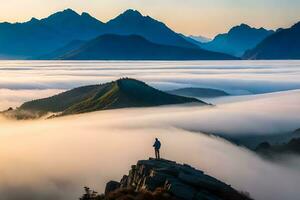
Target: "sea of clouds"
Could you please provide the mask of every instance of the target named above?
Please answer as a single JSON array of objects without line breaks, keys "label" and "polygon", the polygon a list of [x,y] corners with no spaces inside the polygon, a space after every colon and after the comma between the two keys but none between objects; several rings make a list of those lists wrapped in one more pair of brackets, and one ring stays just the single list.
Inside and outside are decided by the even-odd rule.
[{"label": "sea of clouds", "polygon": [[0,108],[4,109],[9,106],[18,106],[25,101],[50,95],[81,85],[102,83],[126,76],[140,79],[161,89],[169,89],[189,86],[218,88],[237,94],[252,94],[243,96],[237,96],[229,101],[210,99],[217,104],[212,107],[174,106],[104,111],[47,120],[25,121],[14,121],[0,118],[0,197],[4,200],[53,200],[69,200],[78,199],[82,192],[83,186],[89,186],[102,193],[106,182],[112,179],[119,180],[137,160],[153,156],[152,142],[156,136],[162,140],[162,156],[167,159],[175,160],[182,163],[188,163],[226,182],[241,191],[247,191],[256,200],[277,200],[288,199],[295,200],[299,198],[300,168],[300,156],[287,155],[282,162],[274,163],[263,159],[248,149],[238,146],[218,137],[202,134],[202,132],[221,133],[227,136],[238,137],[251,134],[256,135],[274,135],[292,131],[300,127],[300,94],[299,61],[259,62],[238,61],[222,62],[63,62],[36,62],[12,61],[0,63]]},{"label": "sea of clouds", "polygon": [[[237,130],[242,134],[246,127],[255,126],[259,129],[269,129],[271,123],[275,124],[278,122],[276,117],[267,116],[262,124],[262,118],[253,118],[245,111],[240,111],[239,115],[232,115],[225,112],[227,120],[218,118],[213,122],[214,116],[209,116],[211,120],[205,119],[205,115],[210,112],[208,108],[176,107],[161,108],[129,109],[97,112],[48,120],[29,121],[23,122],[1,120],[0,135],[0,155],[1,159],[0,192],[1,200],[33,199],[78,199],[82,192],[82,187],[87,185],[100,192],[104,190],[105,183],[110,180],[119,180],[137,160],[153,156],[152,144],[155,137],[159,137],[162,142],[162,156],[167,159],[175,160],[182,163],[188,163],[230,184],[239,190],[249,192],[253,198],[260,200],[273,199],[271,200],[297,199],[299,195],[298,185],[300,181],[300,157],[291,155],[285,158],[284,163],[273,163],[263,159],[246,148],[240,147],[218,137],[188,131],[184,128],[204,127],[205,122],[209,122],[206,127],[222,128]],[[288,127],[291,123],[289,115],[281,115],[282,119],[281,125]],[[256,115],[264,115],[264,111],[257,111]],[[223,113],[221,109],[215,116]],[[255,106],[255,99],[251,103]],[[274,108],[274,113],[279,112]],[[294,97],[300,97],[299,93]],[[249,101],[245,105],[251,105]]]},{"label": "sea of clouds", "polygon": [[[162,90],[166,90],[175,89],[183,87],[200,87],[221,89],[235,95],[248,94],[258,94],[289,90],[300,89],[300,61],[207,61],[175,62],[116,62],[86,61],[79,62],[69,61],[0,61],[0,89],[7,89],[16,96],[16,100],[12,100],[11,106],[17,106],[25,100],[29,100],[37,96],[44,97],[49,91],[48,95],[53,95],[54,90],[61,91],[84,85],[93,84],[97,84],[115,80],[121,77],[127,77],[136,78],[144,81],[153,86]],[[9,105],[3,101],[8,101],[5,90],[0,90],[0,109],[6,109]],[[23,95],[24,91],[30,95]],[[18,97],[25,96],[22,98]]]}]

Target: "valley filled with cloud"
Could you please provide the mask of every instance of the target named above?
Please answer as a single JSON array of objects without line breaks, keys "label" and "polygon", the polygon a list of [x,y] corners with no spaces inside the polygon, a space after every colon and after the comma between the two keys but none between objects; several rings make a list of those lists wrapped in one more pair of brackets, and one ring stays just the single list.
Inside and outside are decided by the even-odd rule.
[{"label": "valley filled with cloud", "polygon": [[12,107],[19,107],[24,101],[50,96],[77,86],[103,83],[123,77],[137,78],[159,89],[164,90],[186,87],[196,87],[222,89],[233,96],[205,100],[216,105],[208,107],[198,107],[194,105],[180,105],[149,108],[138,108],[103,111],[46,120],[46,119],[19,121],[0,118],[0,137],[1,160],[0,191],[1,199],[7,200],[28,199],[77,199],[86,185],[103,192],[106,182],[112,179],[118,179],[129,170],[129,166],[137,160],[153,156],[152,144],[155,137],[159,137],[162,142],[162,156],[167,159],[190,164],[221,180],[226,182],[241,191],[248,191],[253,198],[260,200],[269,199],[275,200],[297,199],[299,195],[298,184],[300,180],[300,156],[289,154],[277,162],[266,160],[242,145],[238,146],[225,138],[236,139],[251,136],[273,136],[290,133],[300,127],[299,103],[300,93],[300,61],[262,62],[235,61],[209,62],[85,62],[42,62],[11,61],[2,63],[0,73],[5,74],[0,82],[0,106],[2,110]]}]

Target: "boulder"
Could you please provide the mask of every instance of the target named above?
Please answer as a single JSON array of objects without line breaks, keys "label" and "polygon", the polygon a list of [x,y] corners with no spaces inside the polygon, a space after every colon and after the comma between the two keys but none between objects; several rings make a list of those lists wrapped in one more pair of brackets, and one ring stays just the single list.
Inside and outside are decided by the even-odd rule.
[{"label": "boulder", "polygon": [[109,194],[111,192],[115,191],[115,190],[120,188],[121,184],[119,182],[113,181],[111,181],[107,183],[106,186],[105,191],[105,195]]}]

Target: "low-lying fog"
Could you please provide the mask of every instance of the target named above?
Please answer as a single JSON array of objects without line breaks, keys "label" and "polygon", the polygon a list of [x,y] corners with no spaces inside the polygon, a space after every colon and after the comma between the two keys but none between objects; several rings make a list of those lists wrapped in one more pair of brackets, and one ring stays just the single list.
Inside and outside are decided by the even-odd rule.
[{"label": "low-lying fog", "polygon": [[[236,146],[219,138],[211,137],[197,133],[193,133],[177,128],[181,126],[194,128],[201,127],[220,129],[223,127],[228,130],[233,130],[234,134],[238,134],[238,130],[242,132],[248,129],[265,129],[272,128],[271,124],[277,124],[280,118],[275,115],[280,114],[275,101],[275,107],[269,106],[264,109],[258,101],[257,108],[249,113],[239,108],[244,106],[255,107],[255,102],[240,103],[235,111],[231,104],[220,108],[207,109],[187,107],[177,107],[138,109],[127,109],[111,111],[105,111],[56,119],[24,122],[1,121],[0,150],[1,163],[0,194],[2,200],[29,199],[76,199],[80,196],[83,186],[88,185],[99,191],[103,191],[104,185],[110,179],[119,180],[138,159],[145,159],[153,155],[152,144],[154,137],[159,137],[163,143],[162,154],[164,158],[188,163],[232,185],[240,190],[250,192],[251,196],[258,200],[273,199],[271,200],[297,199],[300,193],[298,189],[300,181],[300,157],[288,157],[284,165],[275,164],[264,160],[248,150]],[[293,119],[293,115],[285,114],[280,115],[282,120],[278,126],[296,126],[289,119]],[[274,111],[274,115],[265,115],[267,111]],[[300,94],[298,91],[296,97],[300,98]],[[291,106],[291,111],[297,107]],[[226,119],[220,115],[226,115]]]},{"label": "low-lying fog", "polygon": [[[232,94],[257,94],[296,89],[300,89],[300,61],[202,61],[180,62],[126,62],[74,61],[0,61],[0,88],[5,89],[10,89],[16,96],[20,96],[20,93],[29,92],[31,89],[31,94],[44,93],[48,91],[51,96],[54,90],[64,90],[73,88],[78,86],[103,83],[117,79],[121,77],[129,77],[138,79],[144,81],[153,86],[163,90],[175,89],[183,87],[201,87],[221,89]],[[0,110],[6,109],[9,106],[18,106],[22,101],[14,101],[10,105],[2,103],[5,92],[0,90]],[[25,100],[31,100],[30,94]]]},{"label": "low-lying fog", "polygon": [[182,106],[174,106],[150,108],[111,110],[47,120],[27,121],[10,121],[0,118],[0,199],[7,200],[73,200],[78,199],[86,185],[102,193],[105,183],[112,179],[119,180],[137,160],[153,156],[152,144],[155,137],[159,137],[162,142],[162,156],[167,159],[188,163],[220,179],[242,191],[248,191],[255,200],[280,200],[284,199],[295,200],[299,198],[300,170],[300,157],[290,155],[281,163],[274,163],[263,159],[245,148],[237,146],[217,137],[201,134],[201,132],[220,133],[225,136],[238,138],[247,135],[273,135],[290,132],[300,127],[300,90],[280,91],[300,88],[300,61],[258,62],[164,62],[73,62],[17,62],[0,62],[0,108],[4,109],[10,106],[17,106],[25,101],[54,94],[75,86],[109,81],[124,76],[128,76],[141,79],[161,89],[175,88],[188,86],[217,88],[241,94],[251,93],[256,94],[270,92],[276,93],[237,97],[229,102],[212,99],[218,104],[213,108]]}]

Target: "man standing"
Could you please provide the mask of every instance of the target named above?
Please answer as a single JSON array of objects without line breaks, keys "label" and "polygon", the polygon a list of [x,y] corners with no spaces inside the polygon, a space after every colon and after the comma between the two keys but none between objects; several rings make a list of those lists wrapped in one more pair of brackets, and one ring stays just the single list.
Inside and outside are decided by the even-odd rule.
[{"label": "man standing", "polygon": [[155,142],[153,146],[155,150],[155,155],[156,159],[160,159],[160,152],[159,151],[161,146],[161,142],[157,139],[159,138],[155,138]]}]

